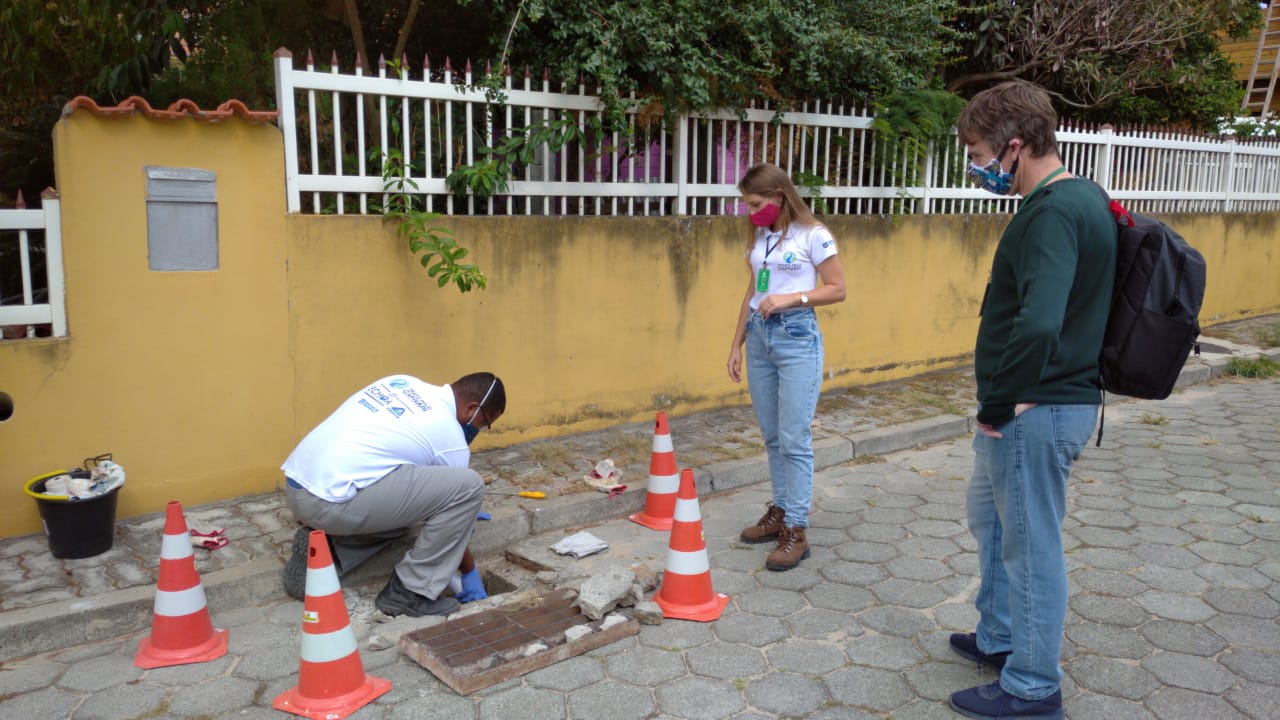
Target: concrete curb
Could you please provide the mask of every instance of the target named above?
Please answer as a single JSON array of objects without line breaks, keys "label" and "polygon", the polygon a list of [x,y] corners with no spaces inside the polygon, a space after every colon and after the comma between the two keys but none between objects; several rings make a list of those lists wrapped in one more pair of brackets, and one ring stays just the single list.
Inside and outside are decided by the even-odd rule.
[{"label": "concrete curb", "polygon": [[[58,602],[0,613],[0,661],[46,652],[81,643],[99,641],[151,628],[154,586],[111,591],[92,598]],[[611,498],[603,493],[584,493],[545,500],[530,500],[496,511],[491,521],[478,523],[472,542],[472,551],[482,558],[501,555],[506,548],[529,537],[551,531],[598,523],[627,516],[644,508],[648,479]],[[972,431],[972,418],[944,415],[845,436],[814,441],[815,470],[836,466],[861,456],[886,454],[964,436]],[[281,566],[277,560],[263,559],[242,566],[209,573],[201,578],[210,609],[215,612],[258,606],[285,598],[280,578]],[[768,464],[762,457],[712,463],[696,470],[699,498],[719,495],[768,480]],[[1183,369],[1176,387],[1199,384],[1222,375],[1230,358],[1200,358]],[[385,579],[401,553],[394,551],[384,552],[342,580],[349,585]],[[1280,362],[1280,348],[1258,353]]]},{"label": "concrete curb", "polygon": [[[49,651],[81,643],[100,641],[133,632],[150,630],[153,618],[155,587],[148,586],[109,591],[96,596],[8,611],[0,614],[0,661]],[[259,560],[240,567],[221,570],[200,577],[209,608],[242,608],[279,599],[283,591],[281,584],[281,565],[277,561]]]}]

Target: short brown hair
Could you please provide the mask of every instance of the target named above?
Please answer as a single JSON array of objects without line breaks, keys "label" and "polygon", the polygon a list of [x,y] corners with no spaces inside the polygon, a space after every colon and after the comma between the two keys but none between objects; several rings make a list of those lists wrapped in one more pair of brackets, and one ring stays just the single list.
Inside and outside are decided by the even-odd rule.
[{"label": "short brown hair", "polygon": [[957,124],[959,138],[966,144],[972,144],[985,139],[997,153],[1014,138],[1021,139],[1032,157],[1041,157],[1048,154],[1057,154],[1056,133],[1058,117],[1047,92],[1038,86],[1024,81],[1009,81],[980,92],[971,99],[960,114]]}]

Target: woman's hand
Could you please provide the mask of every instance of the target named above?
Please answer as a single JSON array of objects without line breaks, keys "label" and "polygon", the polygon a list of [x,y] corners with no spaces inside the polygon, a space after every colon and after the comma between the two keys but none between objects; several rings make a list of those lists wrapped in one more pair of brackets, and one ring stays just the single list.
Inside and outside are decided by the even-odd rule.
[{"label": "woman's hand", "polygon": [[735,345],[731,350],[727,363],[727,369],[730,379],[735,383],[741,383],[742,357],[742,351],[741,346]]},{"label": "woman's hand", "polygon": [[757,309],[766,320],[770,315],[779,311],[798,306],[800,304],[799,297],[799,293],[792,294],[770,295],[765,296],[761,301]]}]

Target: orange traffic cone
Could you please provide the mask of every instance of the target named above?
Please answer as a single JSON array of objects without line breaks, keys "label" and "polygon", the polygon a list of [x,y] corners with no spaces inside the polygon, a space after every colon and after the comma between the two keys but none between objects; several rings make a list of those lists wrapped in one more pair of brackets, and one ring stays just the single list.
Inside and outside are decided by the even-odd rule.
[{"label": "orange traffic cone", "polygon": [[661,608],[664,617],[708,622],[719,618],[728,602],[729,596],[713,592],[708,559],[693,471],[687,468],[682,471],[663,579],[655,600]]},{"label": "orange traffic cone", "polygon": [[162,543],[151,635],[142,639],[135,657],[134,665],[147,669],[214,660],[226,654],[228,636],[226,630],[213,628],[205,594],[195,566],[192,546],[180,503],[171,500],[166,507],[166,519]]},{"label": "orange traffic cone", "polygon": [[312,531],[310,535],[303,616],[303,631],[298,685],[275,698],[273,705],[275,709],[316,720],[341,720],[391,689],[391,682],[365,674],[326,537],[324,531]]},{"label": "orange traffic cone", "polygon": [[642,512],[629,515],[630,520],[651,529],[664,531],[672,528],[676,496],[680,485],[678,469],[665,413],[659,412],[656,419],[645,508]]}]

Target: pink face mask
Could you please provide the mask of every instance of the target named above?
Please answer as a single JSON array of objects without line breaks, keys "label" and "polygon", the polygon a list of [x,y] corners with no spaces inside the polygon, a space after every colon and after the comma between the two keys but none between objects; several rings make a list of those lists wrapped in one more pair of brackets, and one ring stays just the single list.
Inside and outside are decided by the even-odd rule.
[{"label": "pink face mask", "polygon": [[764,228],[770,227],[778,218],[780,211],[780,206],[770,202],[758,211],[749,215],[749,218],[753,225]]}]

